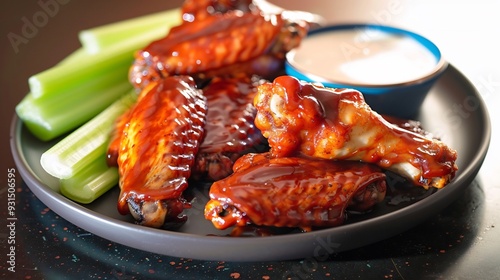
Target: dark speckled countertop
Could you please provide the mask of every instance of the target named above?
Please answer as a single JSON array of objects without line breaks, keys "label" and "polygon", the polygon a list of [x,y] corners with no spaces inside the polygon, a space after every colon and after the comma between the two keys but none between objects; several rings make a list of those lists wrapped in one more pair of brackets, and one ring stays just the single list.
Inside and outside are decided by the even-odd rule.
[{"label": "dark speckled countertop", "polygon": [[[486,0],[478,2],[434,1],[374,1],[358,7],[351,1],[283,1],[272,1],[284,7],[311,11],[322,15],[332,22],[373,21],[405,27],[426,35],[440,45],[450,62],[469,78],[481,94],[490,112],[492,135],[490,150],[477,177],[456,200],[438,214],[411,229],[389,239],[357,249],[340,253],[332,253],[327,260],[311,258],[289,261],[254,262],[250,263],[205,261],[154,254],[114,243],[88,232],[65,220],[45,206],[30,190],[16,173],[16,227],[15,272],[9,271],[9,234],[7,215],[7,192],[4,184],[0,192],[0,212],[2,216],[0,231],[0,278],[5,279],[496,279],[500,273],[498,262],[500,255],[499,215],[500,211],[500,191],[499,166],[495,159],[500,153],[497,146],[500,115],[496,107],[500,102],[500,60],[498,55],[499,43],[494,37],[500,18],[495,14],[500,8],[498,1]],[[4,0],[1,5],[1,96],[2,111],[1,163],[4,181],[16,166],[10,153],[8,133],[15,106],[28,91],[27,78],[59,61],[78,47],[77,34],[79,30],[160,10],[179,6],[182,1],[153,0],[140,2],[127,0],[115,1],[68,1],[56,0],[26,1]],[[56,2],[59,9],[16,51],[9,40],[8,34],[22,32],[23,24],[42,10],[40,2]]]},{"label": "dark speckled countertop", "polygon": [[[494,223],[487,225],[479,222],[486,212],[484,191],[477,183],[473,183],[459,199],[437,216],[406,232],[384,241],[355,250],[331,255],[326,261],[312,258],[290,261],[246,263],[232,262],[202,261],[184,258],[176,258],[145,252],[114,243],[87,232],[67,222],[44,206],[23,184],[18,196],[19,218],[22,224],[18,238],[19,252],[16,274],[37,279],[42,275],[49,279],[59,279],[75,275],[79,278],[94,279],[144,279],[153,278],[176,279],[369,279],[431,279],[440,278],[447,279],[465,268],[456,266],[466,258],[470,258],[478,244],[489,240],[496,230]],[[499,269],[486,264],[494,260],[486,260],[484,267],[491,271],[477,270],[483,266],[476,264],[462,276],[472,280],[474,275],[491,276]],[[494,247],[486,247],[481,250],[481,254],[495,256],[498,251]],[[12,275],[4,270],[2,275]]]}]

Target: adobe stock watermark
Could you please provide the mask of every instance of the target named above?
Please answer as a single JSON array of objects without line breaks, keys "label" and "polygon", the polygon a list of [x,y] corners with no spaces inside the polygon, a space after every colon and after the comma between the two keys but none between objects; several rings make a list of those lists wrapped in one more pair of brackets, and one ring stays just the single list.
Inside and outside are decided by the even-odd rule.
[{"label": "adobe stock watermark", "polygon": [[12,272],[16,271],[16,230],[17,225],[16,206],[16,168],[7,168],[7,202],[6,206],[7,210],[6,225],[7,235],[6,233],[7,252],[4,252],[7,257],[6,266],[8,271]]},{"label": "adobe stock watermark", "polygon": [[[339,50],[347,60],[350,60],[353,55],[357,55],[362,54],[368,51],[367,48],[368,44],[378,37],[380,37],[380,32],[372,29],[363,28],[359,28],[358,31],[360,35],[358,36],[356,41],[352,43],[345,42],[339,45]],[[401,0],[393,0],[388,2],[382,7],[378,9],[370,11],[370,14],[372,18],[372,23],[382,25],[390,25],[396,16],[403,13],[404,7]]]},{"label": "adobe stock watermark", "polygon": [[404,5],[402,5],[402,1],[400,0],[391,0],[393,1],[388,1],[381,9],[372,11],[370,13],[376,23],[383,25],[387,25],[391,23],[393,21],[393,17],[398,15],[402,13],[404,10]]},{"label": "adobe stock watermark", "polygon": [[500,93],[500,77],[498,76],[496,77],[490,73],[491,74],[489,74],[485,76],[481,76],[474,81],[476,88],[481,95],[485,102],[487,103],[490,98],[496,93]]},{"label": "adobe stock watermark", "polygon": [[331,255],[336,253],[341,244],[333,240],[332,236],[328,235],[324,237],[316,236],[314,244],[316,244],[313,250],[313,256],[305,259],[300,262],[282,275],[281,279],[285,280],[289,280],[310,279],[310,273],[318,270],[320,263],[326,261],[329,257]]},{"label": "adobe stock watermark", "polygon": [[[466,120],[473,116],[481,108],[481,99],[487,104],[494,94],[500,92],[500,77],[494,77],[494,75],[480,76],[474,84],[481,97],[474,95],[469,95],[465,97],[458,102],[451,103],[447,110],[445,111],[443,116],[445,120],[446,127],[452,130],[460,130]],[[443,127],[437,127],[432,134],[446,142],[452,139],[445,139],[450,136],[442,132],[446,131]]]},{"label": "adobe stock watermark", "polygon": [[47,25],[50,19],[56,16],[59,12],[62,5],[66,5],[71,0],[40,0],[37,2],[40,10],[36,11],[31,17],[24,16],[21,18],[22,26],[20,32],[18,33],[11,32],[6,35],[15,53],[19,53],[20,46],[28,44],[30,40],[37,36],[39,30]]}]

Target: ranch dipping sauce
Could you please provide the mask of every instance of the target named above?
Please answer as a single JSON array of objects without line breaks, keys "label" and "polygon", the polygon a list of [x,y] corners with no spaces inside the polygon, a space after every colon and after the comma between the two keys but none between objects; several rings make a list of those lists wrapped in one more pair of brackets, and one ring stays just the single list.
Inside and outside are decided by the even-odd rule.
[{"label": "ranch dipping sauce", "polygon": [[377,85],[382,85],[402,83],[418,79],[430,74],[435,69],[439,59],[418,40],[405,33],[398,33],[367,27],[353,28],[327,31],[313,34],[303,40],[300,46],[288,54],[288,62],[305,74],[311,74],[323,78],[330,82],[335,83],[358,85],[362,84]]}]

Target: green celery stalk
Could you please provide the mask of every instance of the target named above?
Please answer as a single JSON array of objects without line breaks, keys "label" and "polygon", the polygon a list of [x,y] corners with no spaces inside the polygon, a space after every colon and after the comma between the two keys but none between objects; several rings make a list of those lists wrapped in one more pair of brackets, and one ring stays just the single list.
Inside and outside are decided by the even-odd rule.
[{"label": "green celery stalk", "polygon": [[[31,92],[34,98],[42,97],[40,96],[62,94],[69,89],[79,87],[85,83],[92,80],[101,75],[118,68],[129,68],[133,61],[133,56],[136,51],[142,48],[154,40],[166,35],[170,27],[180,23],[180,15],[178,10],[168,11],[163,28],[161,25],[154,28],[145,28],[145,30],[133,32],[127,32],[125,28],[131,26],[128,22],[122,26],[123,30],[114,34],[112,40],[107,43],[101,43],[108,40],[106,36],[93,36],[91,31],[82,32],[83,44],[97,44],[102,46],[97,50],[90,47],[90,51],[83,46],[86,50],[86,54],[76,55],[70,59],[70,63],[60,63],[46,70],[31,76],[28,81]],[[107,32],[95,32],[98,34]]]},{"label": "green celery stalk", "polygon": [[89,53],[93,53],[98,52],[114,44],[119,43],[125,38],[135,37],[143,33],[153,30],[151,41],[158,39],[166,35],[169,29],[173,26],[181,24],[181,12],[180,8],[160,12],[117,22],[81,31],[79,34],[79,38],[82,45]]},{"label": "green celery stalk", "polygon": [[[30,77],[28,81],[31,93],[34,98],[39,98],[49,96],[66,94],[68,90],[78,88],[87,83],[97,78],[110,72],[114,72],[118,69],[122,69],[127,71],[133,61],[133,52],[141,45],[134,42],[129,42],[122,44],[113,46],[99,53],[91,55],[82,55],[78,57],[74,57],[70,63],[61,63],[55,66]],[[127,80],[127,74],[123,78]]]},{"label": "green celery stalk", "polygon": [[103,157],[106,152],[110,137],[114,124],[115,120],[129,108],[130,108],[137,98],[135,91],[130,91],[125,95],[111,104],[111,105],[89,121],[68,135],[46,151],[41,156],[40,162],[43,169],[49,174],[60,179],[66,179],[73,176],[85,168],[99,157]]},{"label": "green celery stalk", "polygon": [[60,136],[78,127],[98,114],[108,106],[125,94],[130,91],[132,87],[125,78],[122,82],[116,83],[108,87],[99,89],[92,92],[88,92],[81,90],[76,90],[70,94],[55,95],[42,98],[34,98],[31,93],[27,94],[23,99],[16,107],[16,113],[35,137],[43,141],[48,141]]},{"label": "green celery stalk", "polygon": [[[67,89],[59,94],[37,96],[33,93],[33,97],[39,99],[70,99],[75,100],[81,97],[92,99],[97,95],[100,95],[102,90],[110,88],[118,84],[128,81],[129,64],[124,64],[94,77],[75,87],[71,87]],[[61,65],[73,65],[76,59],[77,60],[83,59],[88,55],[79,53],[74,53],[65,59],[68,61],[62,60]]]},{"label": "green celery stalk", "polygon": [[83,58],[90,55],[85,48],[81,47],[74,51],[58,63],[59,64],[76,63],[80,60],[85,59]]},{"label": "green celery stalk", "polygon": [[108,167],[106,160],[105,154],[101,154],[95,161],[86,166],[79,172],[68,178],[60,180],[60,191],[62,195],[74,201],[84,204],[90,203],[118,184],[119,176],[118,171],[116,167]]}]

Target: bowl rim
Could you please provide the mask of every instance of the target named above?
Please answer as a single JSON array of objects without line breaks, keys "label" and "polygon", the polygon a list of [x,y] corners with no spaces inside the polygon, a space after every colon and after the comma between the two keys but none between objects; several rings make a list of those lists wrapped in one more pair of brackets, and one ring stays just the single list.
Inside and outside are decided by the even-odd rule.
[{"label": "bowl rim", "polygon": [[437,60],[437,62],[432,71],[428,73],[411,80],[404,81],[396,83],[387,83],[373,84],[345,82],[325,77],[319,74],[315,74],[311,73],[295,63],[293,59],[300,45],[286,53],[285,70],[288,75],[294,76],[300,79],[308,80],[310,82],[319,82],[326,86],[335,88],[346,87],[352,87],[365,90],[376,89],[380,91],[384,89],[407,87],[415,86],[436,78],[444,72],[449,64],[436,44],[429,39],[419,34],[409,30],[389,25],[366,23],[350,23],[348,24],[334,24],[325,26],[311,30],[304,39],[311,36],[328,32],[352,29],[361,28],[365,29],[368,28],[408,36],[415,39],[432,53]]}]

